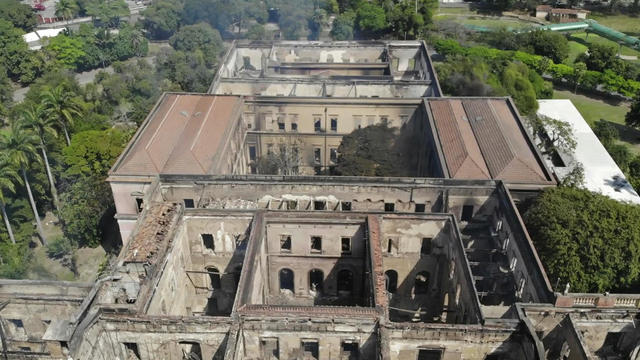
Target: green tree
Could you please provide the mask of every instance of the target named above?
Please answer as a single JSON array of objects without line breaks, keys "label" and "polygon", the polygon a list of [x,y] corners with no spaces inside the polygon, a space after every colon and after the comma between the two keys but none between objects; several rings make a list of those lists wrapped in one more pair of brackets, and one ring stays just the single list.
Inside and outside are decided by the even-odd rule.
[{"label": "green tree", "polygon": [[156,62],[157,68],[165,77],[178,84],[183,91],[192,92],[206,92],[213,76],[213,71],[208,68],[202,54],[200,53],[187,53],[180,51],[168,50],[170,51],[162,52],[156,57]]},{"label": "green tree", "polygon": [[167,39],[173,35],[178,29],[180,22],[183,8],[181,2],[177,1],[159,0],[160,1],[155,1],[146,9],[142,13],[144,17],[143,24],[144,28],[151,39],[162,40]]},{"label": "green tree", "polygon": [[603,72],[608,69],[618,73],[620,72],[615,70],[618,69],[622,66],[621,60],[617,56],[617,49],[613,46],[595,42],[591,42],[588,47],[588,55],[584,54],[575,61],[583,61],[589,70],[598,71]]},{"label": "green tree", "polygon": [[594,123],[593,131],[605,148],[607,148],[615,143],[615,141],[619,139],[619,133],[615,126],[609,122],[603,119],[602,119]]},{"label": "green tree", "polygon": [[348,11],[344,13],[337,15],[333,22],[332,28],[330,34],[333,39],[338,41],[351,40],[353,39],[354,33],[353,35],[354,30],[355,14],[353,11]]},{"label": "green tree", "polygon": [[415,11],[414,4],[405,1],[395,4],[389,14],[389,21],[394,32],[398,37],[408,39],[414,39],[418,37],[420,32],[425,25],[425,21],[421,13]]},{"label": "green tree", "polygon": [[338,156],[335,171],[338,175],[349,176],[404,176],[406,171],[405,158],[399,150],[400,143],[399,138],[398,129],[391,128],[386,123],[369,126],[356,130],[349,134],[344,136],[338,149]]},{"label": "green tree", "polygon": [[635,97],[635,98],[632,103],[629,111],[625,116],[625,123],[630,126],[638,128],[639,126],[640,128],[640,94]]},{"label": "green tree", "polygon": [[63,149],[63,157],[66,168],[63,175],[68,178],[87,178],[93,176],[100,179],[106,178],[108,171],[124,148],[130,137],[128,133],[115,129],[102,130],[104,131],[92,130],[80,132],[75,135],[70,146]]},{"label": "green tree", "polygon": [[61,17],[65,20],[69,20],[72,19],[79,13],[80,9],[76,1],[74,0],[59,0],[55,5],[55,14],[57,17]]},{"label": "green tree", "polygon": [[[544,154],[551,154],[555,152],[561,152],[569,154],[573,153],[577,145],[572,126],[567,122],[544,116],[532,115],[528,117],[533,133],[544,145],[545,149]],[[542,134],[546,136],[539,136]]]},{"label": "green tree", "polygon": [[558,32],[541,30],[543,31],[532,31],[527,33],[523,33],[518,35],[519,48],[530,48],[534,54],[535,54],[547,57],[551,59],[556,63],[561,63],[569,56],[569,45],[568,41],[564,35]]},{"label": "green tree", "polygon": [[247,39],[252,40],[266,40],[266,33],[265,28],[263,25],[259,24],[253,24],[249,29],[246,35]]},{"label": "green tree", "polygon": [[62,129],[66,140],[67,146],[71,144],[68,128],[74,124],[76,118],[79,118],[83,112],[82,106],[78,100],[74,98],[75,94],[68,92],[62,84],[46,90],[41,93],[41,101],[45,108],[45,113],[56,121]]},{"label": "green tree", "polygon": [[29,32],[33,30],[37,24],[36,16],[31,7],[16,0],[0,0],[0,15],[0,19],[7,21],[12,23],[14,27],[19,28],[26,32]]},{"label": "green tree", "polygon": [[113,207],[113,202],[110,189],[107,183],[103,179],[99,179],[92,177],[85,178],[81,177],[71,185],[68,191],[64,192],[61,197],[61,201],[62,205],[59,217],[63,225],[63,232],[66,237],[78,246],[88,245],[94,247],[99,244],[103,234],[103,226],[100,225],[104,220],[105,216]]},{"label": "green tree", "polygon": [[623,144],[614,143],[610,145],[606,148],[610,155],[623,172],[628,172],[629,166],[632,159],[632,155],[627,146]]},{"label": "green tree", "polygon": [[574,84],[574,93],[576,93],[578,87],[581,83],[586,73],[587,69],[587,65],[581,62],[579,62],[575,64],[573,69],[572,80]]},{"label": "green tree", "polygon": [[174,49],[188,53],[192,52],[201,51],[207,66],[212,67],[217,61],[219,55],[223,49],[223,43],[219,32],[206,23],[200,23],[193,25],[182,26],[168,41]]},{"label": "green tree", "polygon": [[58,133],[56,128],[57,124],[55,119],[46,115],[43,104],[37,104],[37,105],[30,103],[22,111],[20,115],[20,126],[30,130],[36,135],[39,140],[39,145],[46,171],[54,204],[54,205],[59,212],[59,201],[56,187],[56,183],[53,176],[47,153],[47,148],[46,139],[53,137],[54,138],[58,136]]},{"label": "green tree", "polygon": [[115,27],[119,25],[121,17],[126,16],[130,14],[128,6],[124,0],[86,0],[85,9],[86,14],[94,19],[100,20],[100,22],[110,27]]},{"label": "green tree", "polygon": [[37,136],[28,130],[20,127],[15,122],[11,128],[3,132],[0,141],[0,147],[6,154],[9,162],[14,166],[19,169],[28,194],[29,201],[36,221],[37,230],[43,245],[47,244],[36,205],[27,173],[33,163],[40,163],[40,158],[37,153],[37,147],[39,143]]},{"label": "green tree", "polygon": [[546,189],[524,216],[525,223],[548,274],[553,282],[570,283],[572,291],[579,292],[630,291],[631,287],[639,285],[640,263],[640,224],[640,207],[621,203],[608,197],[581,189],[568,187]]},{"label": "green tree", "polygon": [[51,52],[59,62],[61,64],[67,68],[75,70],[80,69],[81,61],[87,55],[84,50],[85,44],[79,39],[62,34],[61,34],[49,39],[45,47],[46,50]]},{"label": "green tree", "polygon": [[528,70],[527,66],[521,63],[510,63],[502,72],[500,78],[501,84],[506,93],[512,96],[515,103],[520,113],[526,115],[535,113],[538,107],[538,104],[536,98],[536,92],[528,78]]},{"label": "green tree", "polygon": [[9,77],[15,81],[19,81],[24,84],[28,84],[34,80],[42,71],[42,60],[37,53],[31,51],[22,37],[23,33],[20,29],[14,27],[10,22],[0,19],[0,66],[5,68]]},{"label": "green tree", "polygon": [[327,12],[323,9],[315,9],[312,15],[309,19],[309,28],[311,32],[310,38],[317,40],[319,37],[321,32],[327,21]]},{"label": "green tree", "polygon": [[383,8],[373,3],[367,2],[362,2],[358,7],[356,11],[355,25],[359,33],[366,38],[375,38],[382,34],[387,28],[387,19]]},{"label": "green tree", "polygon": [[7,199],[6,197],[8,193],[15,193],[15,185],[21,183],[20,175],[18,173],[5,154],[0,157],[0,208],[5,225],[10,239],[14,245],[16,242],[6,209]]}]

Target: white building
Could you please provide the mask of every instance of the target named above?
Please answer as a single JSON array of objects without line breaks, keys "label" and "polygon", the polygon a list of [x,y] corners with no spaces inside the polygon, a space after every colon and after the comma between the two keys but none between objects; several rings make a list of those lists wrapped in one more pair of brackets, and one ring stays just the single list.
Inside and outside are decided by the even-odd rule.
[{"label": "white building", "polygon": [[570,100],[560,99],[562,100],[539,100],[538,115],[542,115],[571,124],[577,145],[573,154],[560,153],[560,157],[565,166],[549,164],[560,179],[567,175],[578,162],[584,166],[584,188],[603,194],[617,200],[631,203],[640,204],[640,196],[627,181],[622,171],[601,143],[588,124]]}]

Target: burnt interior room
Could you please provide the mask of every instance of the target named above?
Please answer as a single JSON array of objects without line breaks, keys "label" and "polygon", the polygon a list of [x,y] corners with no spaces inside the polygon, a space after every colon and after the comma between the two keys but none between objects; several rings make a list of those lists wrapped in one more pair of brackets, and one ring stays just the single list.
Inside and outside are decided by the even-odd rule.
[{"label": "burnt interior room", "polygon": [[460,241],[452,222],[453,218],[449,216],[429,216],[385,216],[382,221],[381,241],[382,249],[382,260],[385,276],[387,295],[389,299],[389,317],[391,321],[399,322],[456,323],[475,323],[479,316],[478,305]]}]

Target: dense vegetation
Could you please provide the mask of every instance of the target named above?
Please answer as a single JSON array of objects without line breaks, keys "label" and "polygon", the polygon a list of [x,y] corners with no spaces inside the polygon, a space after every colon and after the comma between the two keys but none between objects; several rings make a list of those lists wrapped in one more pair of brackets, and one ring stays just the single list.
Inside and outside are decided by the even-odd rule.
[{"label": "dense vegetation", "polygon": [[338,151],[337,163],[334,170],[337,175],[350,176],[407,176],[407,154],[402,150],[406,142],[400,140],[399,129],[390,127],[385,123],[359,128],[342,138]]},{"label": "dense vegetation", "polygon": [[570,283],[572,292],[631,292],[640,290],[640,207],[621,203],[605,196],[577,188],[559,187],[546,190],[524,216],[525,222],[543,262],[551,282],[561,284]]},{"label": "dense vegetation", "polygon": [[440,41],[436,47],[441,54],[446,55],[446,61],[436,66],[443,90],[447,94],[459,96],[512,96],[519,111],[525,115],[534,114],[538,107],[536,99],[552,97],[553,93],[552,85],[548,82],[544,81],[540,75],[521,61],[513,61],[508,53],[498,53],[497,56],[492,56],[492,49],[484,48],[463,48],[454,41]]}]

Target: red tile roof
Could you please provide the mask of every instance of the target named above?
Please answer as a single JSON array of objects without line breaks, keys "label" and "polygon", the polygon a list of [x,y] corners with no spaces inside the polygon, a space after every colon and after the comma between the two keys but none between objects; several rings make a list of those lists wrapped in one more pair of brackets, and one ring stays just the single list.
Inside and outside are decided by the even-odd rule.
[{"label": "red tile roof", "polygon": [[520,120],[507,99],[491,98],[486,99],[461,98],[457,99],[428,99],[428,106],[436,128],[436,133],[440,143],[450,178],[479,179],[497,179],[520,183],[547,183],[549,179],[538,158],[537,152],[529,141],[520,124]]},{"label": "red tile roof", "polygon": [[243,102],[241,97],[185,94],[172,94],[165,95],[149,116],[123,154],[112,169],[112,174],[119,175],[193,174],[206,174],[211,172],[214,158],[224,137],[225,131],[236,119]]}]

